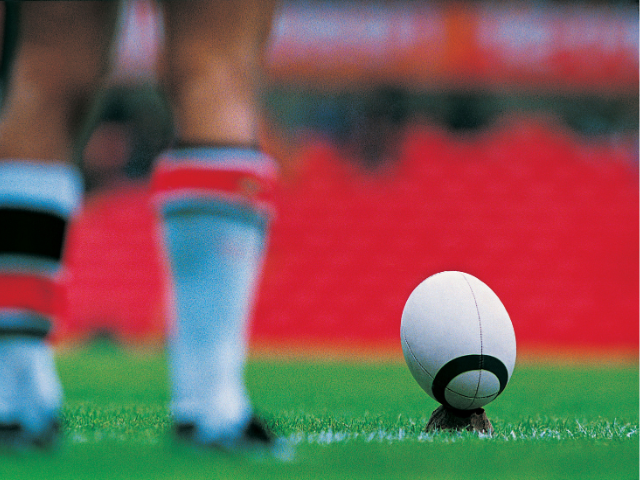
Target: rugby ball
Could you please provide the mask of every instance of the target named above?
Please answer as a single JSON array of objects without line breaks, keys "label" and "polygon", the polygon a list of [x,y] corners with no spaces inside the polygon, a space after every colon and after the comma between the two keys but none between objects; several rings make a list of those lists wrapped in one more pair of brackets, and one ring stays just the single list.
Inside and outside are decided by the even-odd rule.
[{"label": "rugby ball", "polygon": [[454,271],[446,271],[431,276],[418,285],[408,298],[402,314],[401,329],[401,338],[403,353],[411,374],[426,393],[449,409],[466,411],[478,409],[493,401],[505,388],[514,370],[516,358],[516,340],[512,323],[504,306],[496,294],[484,283],[475,277],[466,273]]}]

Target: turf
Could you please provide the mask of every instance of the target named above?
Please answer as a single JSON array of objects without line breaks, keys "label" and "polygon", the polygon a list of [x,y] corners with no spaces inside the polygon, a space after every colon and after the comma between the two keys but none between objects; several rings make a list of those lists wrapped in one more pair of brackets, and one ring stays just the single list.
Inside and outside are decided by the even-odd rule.
[{"label": "turf", "polygon": [[424,434],[422,430],[436,404],[419,389],[402,363],[251,360],[247,372],[247,381],[257,408],[275,431],[295,446],[295,457],[287,462],[240,458],[188,448],[172,441],[169,411],[166,360],[160,352],[142,355],[103,345],[61,355],[57,363],[66,390],[62,442],[54,452],[3,452],[0,458],[0,479],[209,479],[213,478],[308,479],[532,479],[638,479],[638,369],[636,365],[598,366],[519,365],[505,393],[486,409],[497,432],[492,437],[448,433]]}]

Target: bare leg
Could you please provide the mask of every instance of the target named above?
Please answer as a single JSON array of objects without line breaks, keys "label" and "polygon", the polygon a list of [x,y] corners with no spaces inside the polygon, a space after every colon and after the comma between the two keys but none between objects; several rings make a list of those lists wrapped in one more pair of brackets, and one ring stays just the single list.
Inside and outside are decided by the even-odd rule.
[{"label": "bare leg", "polygon": [[21,30],[19,43],[0,123],[0,158],[49,160],[62,161],[68,159],[80,124],[94,93],[100,85],[101,78],[107,65],[109,42],[114,28],[117,2],[88,1],[78,2],[56,1],[21,2]]},{"label": "bare leg", "polygon": [[174,110],[179,139],[182,143],[194,145],[214,145],[218,144],[257,145],[257,128],[260,111],[259,98],[261,91],[262,52],[269,34],[275,5],[274,0],[210,1],[186,1],[167,2],[165,6],[167,50],[164,63],[163,76]]}]

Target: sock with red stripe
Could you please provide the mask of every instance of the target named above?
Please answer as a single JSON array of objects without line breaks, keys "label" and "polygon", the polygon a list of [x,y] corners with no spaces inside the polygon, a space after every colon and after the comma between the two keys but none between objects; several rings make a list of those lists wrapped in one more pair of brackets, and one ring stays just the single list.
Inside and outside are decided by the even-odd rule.
[{"label": "sock with red stripe", "polygon": [[75,168],[64,164],[27,162],[0,162],[0,258],[0,328],[0,332],[7,334],[14,330],[37,337],[45,337],[51,322],[60,307],[61,297],[60,281],[62,252],[67,223],[82,199],[82,180]]},{"label": "sock with red stripe", "polygon": [[62,269],[61,262],[65,234],[68,221],[80,203],[82,196],[82,180],[75,168],[64,164],[17,161],[0,161],[0,385],[0,426],[17,429],[35,441],[49,431],[61,401],[61,391],[53,363],[53,357],[45,340],[54,319],[59,312],[63,297],[60,281]]},{"label": "sock with red stripe", "polygon": [[161,213],[162,230],[173,282],[175,319],[169,341],[170,361],[173,391],[172,412],[178,425],[194,428],[196,439],[204,443],[222,441],[240,434],[251,418],[251,407],[244,385],[243,373],[246,354],[246,328],[255,288],[261,269],[269,218],[271,214],[271,197],[275,180],[275,167],[270,157],[251,149],[233,148],[190,148],[167,152],[158,161],[153,181],[154,195]]}]

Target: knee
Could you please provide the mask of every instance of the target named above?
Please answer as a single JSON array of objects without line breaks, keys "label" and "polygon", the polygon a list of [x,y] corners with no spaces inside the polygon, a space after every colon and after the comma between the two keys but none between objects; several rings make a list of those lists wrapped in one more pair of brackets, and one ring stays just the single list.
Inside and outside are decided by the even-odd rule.
[{"label": "knee", "polygon": [[52,100],[66,102],[90,96],[101,84],[106,71],[105,62],[97,53],[89,51],[86,47],[79,48],[56,46],[41,48],[27,44],[23,46],[14,66],[12,89],[20,90],[25,88],[42,100]]},{"label": "knee", "polygon": [[92,2],[73,4],[73,2],[53,2],[42,5],[32,5],[26,2],[21,11],[21,23],[18,49],[12,74],[14,88],[24,85],[34,93],[44,99],[67,99],[83,97],[94,91],[101,83],[107,68],[115,11],[113,6],[103,7]]}]

